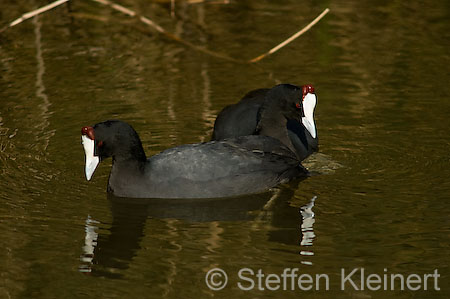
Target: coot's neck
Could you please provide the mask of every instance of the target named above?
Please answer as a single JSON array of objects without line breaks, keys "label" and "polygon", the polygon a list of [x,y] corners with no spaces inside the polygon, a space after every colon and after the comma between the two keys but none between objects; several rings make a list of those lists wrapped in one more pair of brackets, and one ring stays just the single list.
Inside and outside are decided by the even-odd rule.
[{"label": "coot's neck", "polygon": [[125,139],[115,150],[112,156],[112,167],[108,184],[108,189],[116,194],[122,194],[121,190],[125,190],[131,186],[129,185],[140,184],[144,177],[146,162],[146,156],[139,138],[130,138],[126,143]]},{"label": "coot's neck", "polygon": [[127,159],[113,157],[112,166],[108,182],[108,191],[113,193],[119,196],[123,196],[129,188],[134,185],[138,186],[144,183],[146,162],[141,159],[140,160],[135,157]]},{"label": "coot's neck", "polygon": [[305,131],[308,144],[309,149],[313,151],[318,151],[318,139],[317,132],[315,137],[312,137],[311,133],[305,128]]},{"label": "coot's neck", "polygon": [[112,156],[113,162],[120,163],[124,162],[125,163],[145,163],[147,159],[141,142],[138,136],[135,136],[135,138],[130,138],[127,140],[122,140],[122,143],[114,148]]},{"label": "coot's neck", "polygon": [[118,160],[113,158],[112,165],[111,175],[118,173],[117,174],[124,178],[129,177],[138,177],[142,175],[143,175],[145,168],[145,162],[134,159],[123,160]]}]

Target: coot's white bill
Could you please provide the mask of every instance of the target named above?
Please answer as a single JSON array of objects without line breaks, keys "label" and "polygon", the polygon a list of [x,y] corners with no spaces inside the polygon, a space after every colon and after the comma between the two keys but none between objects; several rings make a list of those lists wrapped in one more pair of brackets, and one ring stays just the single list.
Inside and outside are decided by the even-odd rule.
[{"label": "coot's white bill", "polygon": [[90,139],[87,135],[82,135],[82,143],[84,148],[86,160],[85,158],[85,168],[86,180],[90,180],[95,170],[99,163],[99,158],[98,156],[94,156],[94,151],[95,141]]},{"label": "coot's white bill", "polygon": [[302,122],[305,127],[309,132],[313,138],[316,138],[316,129],[314,119],[314,110],[316,105],[317,99],[315,94],[313,93],[309,93],[303,98],[304,117],[302,117]]}]

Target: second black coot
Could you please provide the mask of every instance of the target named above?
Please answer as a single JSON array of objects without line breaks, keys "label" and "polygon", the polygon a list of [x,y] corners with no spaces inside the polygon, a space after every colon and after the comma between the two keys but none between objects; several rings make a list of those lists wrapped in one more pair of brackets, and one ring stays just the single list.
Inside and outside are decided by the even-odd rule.
[{"label": "second black coot", "polygon": [[[315,91],[313,85],[305,85],[301,87],[290,84],[279,84],[270,89],[257,89],[246,94],[238,103],[225,107],[218,115],[215,122],[212,140],[221,140],[240,136],[253,135],[263,135],[272,137],[278,139],[292,151],[296,154],[298,159],[302,161],[314,152],[318,150],[318,140],[314,117],[314,111],[317,101]],[[297,107],[300,99],[301,106]]]}]

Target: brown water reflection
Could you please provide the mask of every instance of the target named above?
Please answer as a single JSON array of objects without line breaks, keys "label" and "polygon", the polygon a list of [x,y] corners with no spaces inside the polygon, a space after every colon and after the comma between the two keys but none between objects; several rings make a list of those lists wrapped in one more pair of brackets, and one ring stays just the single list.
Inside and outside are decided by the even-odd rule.
[{"label": "brown water reflection", "polygon": [[[166,224],[167,235],[171,235],[180,226],[200,225],[204,223],[211,223],[216,228],[210,232],[214,234],[204,248],[209,252],[211,246],[215,248],[221,247],[223,230],[222,223],[237,222],[251,227],[250,231],[268,230],[268,241],[292,245],[311,246],[314,238],[313,227],[314,215],[311,209],[315,199],[308,205],[301,209],[289,207],[285,200],[293,195],[293,188],[281,188],[264,194],[224,199],[188,199],[180,200],[142,199],[117,198],[112,196],[108,197],[110,203],[113,220],[111,224],[103,223],[106,227],[100,228],[103,224],[88,215],[86,219],[85,231],[86,233],[81,260],[80,271],[111,277],[121,276],[116,269],[127,269],[133,258],[139,254],[140,242],[145,237],[144,228],[149,220],[150,231],[155,222]],[[313,251],[304,251],[304,255],[313,255]],[[109,234],[101,234],[100,230],[106,230]],[[193,241],[203,237],[192,236]],[[216,234],[212,232],[218,229],[222,233]],[[179,244],[179,251],[183,251],[183,246]],[[302,219],[307,219],[307,223],[302,223]],[[298,217],[301,210],[303,217]],[[296,182],[290,185],[296,186]],[[184,243],[182,239],[177,241]]]},{"label": "brown water reflection", "polygon": [[[406,2],[402,1],[232,1],[228,4],[176,1],[176,17],[170,17],[170,1],[125,1],[119,2],[151,18],[170,31],[195,44],[242,59],[256,57],[292,34],[329,6],[331,13],[299,40],[255,66],[236,64],[200,53],[162,37],[138,23],[91,1],[73,1],[71,14],[65,5],[0,34],[0,248],[0,298],[114,297],[301,297],[448,298],[450,294],[448,260],[450,229],[448,199],[450,195],[449,120],[449,4],[445,1]],[[207,202],[148,202],[144,206],[107,199],[104,191],[110,165],[101,165],[93,182],[86,183],[83,174],[83,153],[80,143],[79,128],[105,119],[119,118],[132,123],[140,135],[148,155],[172,146],[208,140],[216,113],[224,106],[234,102],[251,89],[271,86],[279,82],[315,84],[319,102],[315,112],[322,151],[305,163],[315,176],[254,197]],[[339,291],[340,268],[364,267],[370,273],[382,273],[385,267],[392,273],[423,274],[439,269],[441,291]],[[330,291],[312,292],[255,291],[245,292],[238,289],[236,274],[243,266],[279,274],[288,266],[309,274],[325,273],[330,276]],[[3,1],[0,5],[0,21],[3,25],[47,1]],[[214,293],[205,286],[205,274],[213,267],[221,267],[229,273],[229,287]]]}]

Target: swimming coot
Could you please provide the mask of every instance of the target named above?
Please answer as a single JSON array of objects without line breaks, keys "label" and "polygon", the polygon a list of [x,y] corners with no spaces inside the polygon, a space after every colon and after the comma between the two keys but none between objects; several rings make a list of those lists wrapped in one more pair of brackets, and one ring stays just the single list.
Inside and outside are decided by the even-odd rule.
[{"label": "swimming coot", "polygon": [[318,150],[318,140],[314,117],[314,111],[317,101],[315,91],[313,85],[305,85],[301,87],[290,84],[279,84],[270,89],[260,89],[249,92],[242,100],[235,104],[225,107],[218,115],[215,122],[212,140],[221,140],[240,136],[251,135],[265,135],[278,139],[295,153],[300,162],[314,152]]},{"label": "swimming coot", "polygon": [[226,140],[178,146],[164,151],[147,159],[139,137],[135,130],[127,123],[117,120],[110,120],[82,128],[82,141],[86,156],[85,177],[90,180],[98,164],[108,157],[112,157],[112,167],[108,183],[108,192],[120,197],[151,198],[202,198],[225,197],[261,192],[294,178],[306,175],[307,171],[302,167],[295,155],[277,139],[267,136],[243,136]]}]

